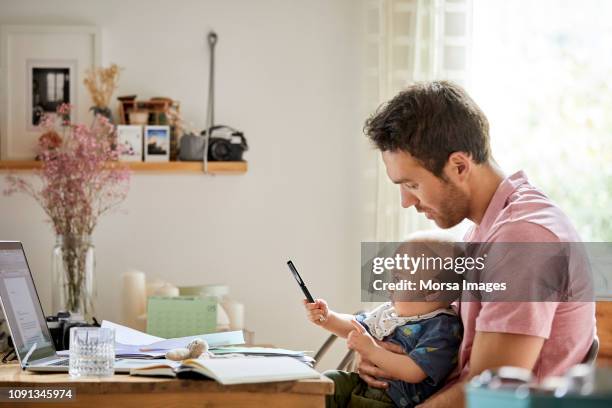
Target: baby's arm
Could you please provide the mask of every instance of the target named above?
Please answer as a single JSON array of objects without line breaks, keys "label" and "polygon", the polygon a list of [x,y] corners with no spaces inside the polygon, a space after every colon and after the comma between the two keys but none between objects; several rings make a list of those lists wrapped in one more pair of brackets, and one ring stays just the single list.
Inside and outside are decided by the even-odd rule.
[{"label": "baby's arm", "polygon": [[409,383],[419,383],[423,381],[427,378],[427,375],[409,356],[397,354],[387,350],[377,345],[377,347],[372,349],[369,353],[367,351],[363,356],[380,368],[384,370],[394,377],[402,381]]},{"label": "baby's arm", "polygon": [[316,299],[314,303],[309,303],[304,299],[304,304],[306,308],[308,319],[315,324],[331,332],[340,337],[345,338],[347,337],[349,332],[354,329],[350,321],[355,320],[353,315],[339,313],[329,310],[328,306],[325,300],[320,299]]},{"label": "baby's arm", "polygon": [[371,362],[394,378],[409,383],[419,383],[426,379],[427,375],[409,356],[400,354],[394,353],[380,346],[376,342],[361,325],[355,322],[353,328],[348,337],[347,343],[350,348],[358,352],[362,357]]}]

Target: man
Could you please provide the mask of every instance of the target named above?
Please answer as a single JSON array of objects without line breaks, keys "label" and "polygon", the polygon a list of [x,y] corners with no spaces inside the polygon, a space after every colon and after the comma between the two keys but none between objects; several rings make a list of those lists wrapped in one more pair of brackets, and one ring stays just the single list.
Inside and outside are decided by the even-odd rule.
[{"label": "man", "polygon": [[[370,139],[381,152],[389,178],[400,186],[402,207],[413,207],[442,228],[451,228],[466,218],[475,223],[464,239],[470,242],[532,242],[536,243],[579,242],[579,237],[566,216],[546,196],[531,185],[522,171],[507,177],[492,158],[489,142],[489,129],[487,117],[461,87],[446,81],[414,84],[387,103],[367,121],[365,129]],[[427,407],[456,407],[464,404],[463,388],[467,380],[487,369],[509,365],[531,370],[538,379],[551,375],[560,375],[573,365],[582,362],[593,340],[595,323],[594,302],[474,302],[459,302],[460,313],[464,327],[464,338],[460,349],[458,376],[423,405]],[[386,373],[367,361],[361,361],[359,374],[369,385],[385,388]],[[401,352],[391,344],[383,344],[384,348]]]}]

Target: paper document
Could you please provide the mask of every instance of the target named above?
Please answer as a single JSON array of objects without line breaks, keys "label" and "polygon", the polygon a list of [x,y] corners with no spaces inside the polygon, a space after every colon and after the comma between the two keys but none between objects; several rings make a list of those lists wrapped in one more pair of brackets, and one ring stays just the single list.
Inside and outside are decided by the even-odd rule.
[{"label": "paper document", "polygon": [[197,338],[203,339],[208,343],[211,348],[216,347],[234,345],[240,345],[245,343],[242,331],[237,331],[212,333],[169,339],[165,339],[147,334],[131,328],[104,320],[100,326],[104,328],[111,328],[115,330],[115,340],[116,356],[145,357],[154,358],[165,355],[164,352],[175,348],[186,347],[188,343]]},{"label": "paper document", "polygon": [[[128,345],[123,345],[115,342],[115,354],[116,358],[127,359],[125,358],[138,359],[156,359],[163,358],[165,355],[167,350],[152,351],[144,352],[140,350],[140,346]],[[69,350],[56,351],[59,356],[69,356]]]},{"label": "paper document", "polygon": [[210,348],[223,346],[244,344],[245,343],[242,331],[232,331],[228,332],[213,333],[191,336],[170,339],[158,341],[141,347],[141,351],[167,350],[182,347],[186,347],[186,345],[196,338],[204,339],[208,344]]},{"label": "paper document", "polygon": [[111,328],[115,330],[115,342],[125,345],[140,345],[138,346],[146,345],[163,340],[165,339],[159,337],[150,335],[131,328],[114,323],[109,321],[103,320],[101,327],[104,328]]},{"label": "paper document", "polygon": [[257,347],[248,347],[230,346],[225,347],[217,347],[210,350],[216,355],[231,354],[258,355],[265,356],[283,356],[298,357],[303,356],[309,352],[303,351],[298,351],[279,348]]}]

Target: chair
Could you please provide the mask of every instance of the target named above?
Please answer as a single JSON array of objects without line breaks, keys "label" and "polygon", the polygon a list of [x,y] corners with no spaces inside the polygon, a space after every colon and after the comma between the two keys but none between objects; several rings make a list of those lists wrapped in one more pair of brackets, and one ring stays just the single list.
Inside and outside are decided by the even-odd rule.
[{"label": "chair", "polygon": [[[336,370],[349,371],[355,371],[355,352],[352,350],[348,350],[338,365]],[[314,367],[316,368],[321,358],[324,356],[334,343],[338,337],[334,334],[331,334],[319,349],[314,356],[315,363]],[[363,313],[363,311],[359,311],[353,314],[357,315]]]},{"label": "chair", "polygon": [[[316,353],[314,357],[315,363],[314,368],[316,368],[321,358],[326,354],[329,349],[334,343],[338,337],[332,333]],[[336,369],[344,371],[353,371],[353,366],[355,355],[354,350],[348,350],[338,365]]]},{"label": "chair", "polygon": [[599,340],[597,335],[595,333],[593,340],[593,341],[582,362],[582,364],[586,364],[592,366],[594,365],[599,351]]}]

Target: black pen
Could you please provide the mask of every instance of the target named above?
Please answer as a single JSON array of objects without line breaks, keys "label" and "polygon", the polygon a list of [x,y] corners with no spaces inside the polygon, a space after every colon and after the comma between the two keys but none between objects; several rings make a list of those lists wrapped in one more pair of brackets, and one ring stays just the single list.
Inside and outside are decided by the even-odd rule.
[{"label": "black pen", "polygon": [[287,264],[294,277],[301,289],[309,303],[315,303],[314,299],[310,293],[298,272],[291,260],[290,259],[287,263]]}]

